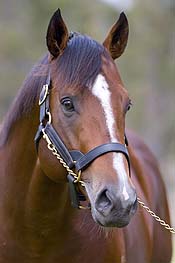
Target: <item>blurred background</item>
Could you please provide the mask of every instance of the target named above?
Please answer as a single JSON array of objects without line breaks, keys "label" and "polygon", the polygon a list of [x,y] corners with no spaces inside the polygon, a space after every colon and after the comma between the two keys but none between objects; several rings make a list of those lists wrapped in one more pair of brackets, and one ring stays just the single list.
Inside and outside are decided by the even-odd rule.
[{"label": "blurred background", "polygon": [[127,14],[130,26],[130,32],[128,45],[126,50],[122,57],[118,59],[117,63],[119,67],[122,78],[129,93],[134,105],[132,110],[127,116],[127,127],[131,128],[137,132],[145,141],[156,155],[161,167],[161,170],[166,184],[171,212],[172,222],[175,228],[175,207],[174,203],[175,197],[175,0],[149,0],[145,1],[133,0],[90,0],[86,1],[78,0],[0,0],[0,109],[0,119],[1,121],[17,91],[26,75],[30,70],[32,66],[46,51],[45,38],[48,22],[53,12],[60,6],[63,16],[70,30],[88,34],[99,41],[103,41],[107,32],[112,25],[118,18],[120,12],[123,11]]}]

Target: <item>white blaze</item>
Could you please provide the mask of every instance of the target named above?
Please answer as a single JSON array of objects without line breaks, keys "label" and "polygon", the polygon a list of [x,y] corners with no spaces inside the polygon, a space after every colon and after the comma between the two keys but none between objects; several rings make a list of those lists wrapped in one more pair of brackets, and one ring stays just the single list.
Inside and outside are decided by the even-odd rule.
[{"label": "white blaze", "polygon": [[[109,87],[103,75],[99,74],[96,79],[94,84],[92,88],[92,94],[97,97],[100,102],[101,106],[102,106],[108,131],[110,136],[111,142],[117,143],[118,141],[115,135],[116,134],[115,129],[115,120],[112,107],[111,98],[111,93],[109,89]],[[123,155],[120,153],[113,153],[113,166],[117,173],[120,179],[123,184],[123,189],[122,193],[124,197],[125,201],[126,200],[130,197],[129,196],[126,190],[126,184],[127,176],[123,160]]]}]

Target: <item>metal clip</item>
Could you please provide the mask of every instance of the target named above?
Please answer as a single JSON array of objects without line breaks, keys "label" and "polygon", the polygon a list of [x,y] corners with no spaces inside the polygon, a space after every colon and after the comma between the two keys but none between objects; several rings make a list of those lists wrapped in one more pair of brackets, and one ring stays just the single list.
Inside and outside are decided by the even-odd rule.
[{"label": "metal clip", "polygon": [[40,94],[39,105],[39,107],[42,103],[43,105],[43,101],[44,102],[46,98],[49,93],[49,88],[48,84],[47,84],[43,85],[43,87],[41,93],[42,94],[43,89],[44,91],[44,93],[43,98]]},{"label": "metal clip", "polygon": [[81,169],[80,171],[79,169],[77,178],[75,178],[74,183],[76,183],[80,182],[81,176]]},{"label": "metal clip", "polygon": [[49,118],[48,123],[51,124],[51,120],[52,120],[51,114],[49,110],[48,109],[46,113],[48,117]]}]

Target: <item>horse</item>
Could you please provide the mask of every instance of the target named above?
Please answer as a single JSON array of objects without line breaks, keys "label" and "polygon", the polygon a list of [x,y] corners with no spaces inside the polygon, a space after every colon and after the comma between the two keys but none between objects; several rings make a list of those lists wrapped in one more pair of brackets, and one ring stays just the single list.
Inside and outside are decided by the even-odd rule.
[{"label": "horse", "polygon": [[137,197],[141,198],[155,212],[161,217],[170,222],[166,193],[156,159],[142,140],[133,132],[125,129],[125,116],[131,105],[131,101],[122,81],[114,60],[121,56],[127,44],[129,28],[125,13],[121,13],[119,18],[109,31],[103,43],[98,43],[90,37],[76,32],[69,33],[59,8],[53,15],[48,26],[46,40],[48,52],[34,67],[25,80],[23,85],[3,120],[0,135],[0,263],[53,263],[57,262],[66,263],[92,262],[99,263],[170,263],[172,250],[171,234],[160,226],[146,211],[137,207]]}]

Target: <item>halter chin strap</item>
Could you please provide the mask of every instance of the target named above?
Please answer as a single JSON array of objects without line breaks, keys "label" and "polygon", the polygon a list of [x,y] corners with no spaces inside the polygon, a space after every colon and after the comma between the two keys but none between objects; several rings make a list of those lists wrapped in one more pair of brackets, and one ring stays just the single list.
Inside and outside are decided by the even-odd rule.
[{"label": "halter chin strap", "polygon": [[[109,143],[98,146],[93,149],[85,154],[77,150],[69,151],[54,128],[51,123],[51,115],[49,107],[49,95],[51,87],[50,73],[49,72],[46,82],[41,91],[39,100],[40,112],[40,124],[37,132],[35,138],[36,149],[38,150],[39,143],[44,134],[48,136],[49,140],[50,140],[61,157],[70,169],[74,168],[78,171],[82,171],[86,169],[94,160],[103,155],[107,153],[112,152],[122,153],[126,158],[128,165],[130,174],[130,166],[129,155],[127,150],[128,142],[125,135],[125,144],[115,143]],[[84,195],[78,191],[75,183],[79,182],[69,173],[67,179],[68,177],[72,205],[77,208],[82,208],[80,205],[80,201],[85,201],[86,199]]]}]

